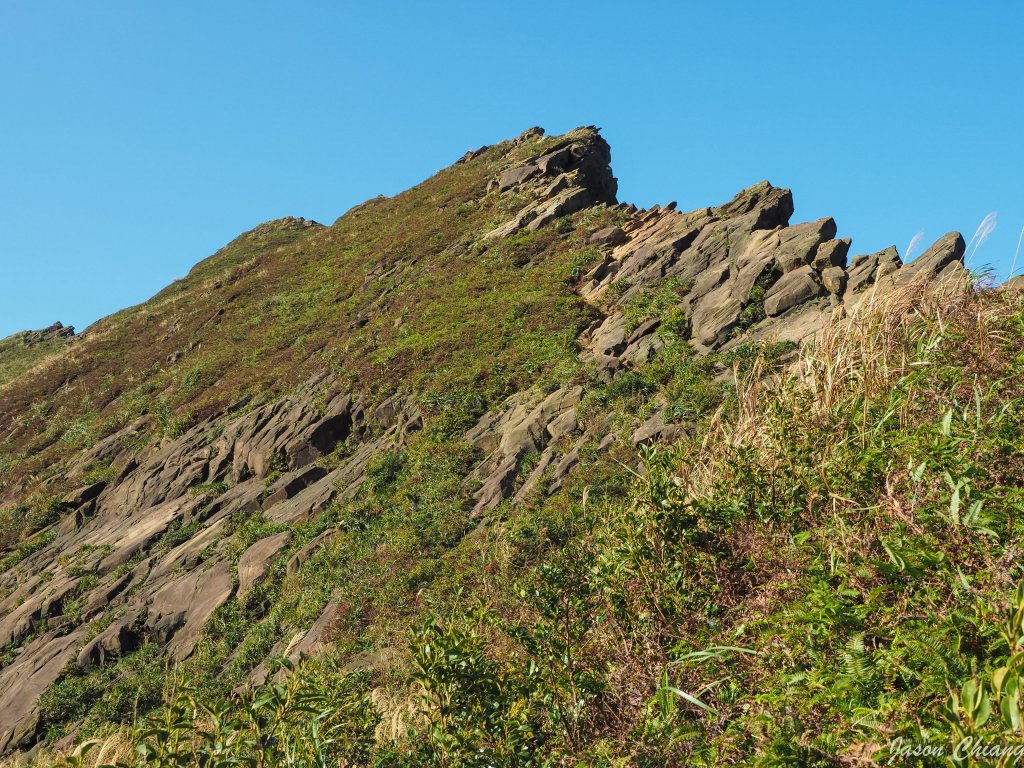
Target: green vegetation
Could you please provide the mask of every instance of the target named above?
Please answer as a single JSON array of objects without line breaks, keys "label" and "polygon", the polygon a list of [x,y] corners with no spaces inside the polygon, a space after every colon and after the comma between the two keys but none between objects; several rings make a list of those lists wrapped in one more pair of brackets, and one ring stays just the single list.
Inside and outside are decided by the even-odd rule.
[{"label": "green vegetation", "polygon": [[623,307],[627,323],[627,331],[631,332],[645,321],[669,316],[669,324],[675,334],[684,338],[688,338],[688,333],[679,331],[688,328],[678,307],[681,300],[692,288],[692,281],[684,283],[674,278],[670,278],[661,282],[656,291],[644,290],[637,296],[626,303]]},{"label": "green vegetation", "polygon": [[[443,507],[449,482],[465,470],[456,454],[435,465],[449,432],[428,430],[405,451],[379,457],[364,501],[333,513],[346,530],[294,587],[285,578],[267,620],[283,621],[283,605],[318,593],[310,578],[366,584],[366,576],[352,572],[376,562],[373,591],[352,594],[352,616],[340,628],[335,652],[340,659],[359,648],[356,613],[392,610],[389,627],[412,621],[406,654],[373,672],[345,672],[327,660],[308,663],[240,698],[210,688],[198,665],[167,694],[167,704],[123,738],[140,744],[140,755],[160,765],[272,764],[288,753],[297,765],[345,764],[386,766],[677,765],[838,765],[859,760],[885,762],[890,744],[925,743],[951,753],[964,735],[1010,746],[1024,741],[1021,716],[1024,639],[1024,580],[1017,557],[1024,515],[1022,409],[1024,307],[1019,298],[996,292],[968,293],[939,302],[916,297],[914,312],[898,297],[870,314],[839,322],[784,370],[771,363],[792,349],[737,350],[748,375],[735,393],[713,388],[716,365],[669,347],[638,375],[591,389],[589,397],[688,399],[702,428],[674,446],[641,448],[642,472],[626,487],[599,461],[564,493],[516,510],[500,507],[489,517],[492,530],[449,528],[460,509]],[[970,759],[920,758],[920,765],[1012,765],[977,756]],[[418,585],[430,585],[427,610],[399,598]],[[400,557],[406,534],[417,542]],[[451,567],[474,558],[475,569]],[[447,571],[460,577],[422,578]]]},{"label": "green vegetation", "polygon": [[755,325],[766,317],[764,305],[764,298],[769,288],[780,277],[772,266],[759,276],[751,290],[746,303],[739,316],[737,325],[733,333],[735,335]]}]

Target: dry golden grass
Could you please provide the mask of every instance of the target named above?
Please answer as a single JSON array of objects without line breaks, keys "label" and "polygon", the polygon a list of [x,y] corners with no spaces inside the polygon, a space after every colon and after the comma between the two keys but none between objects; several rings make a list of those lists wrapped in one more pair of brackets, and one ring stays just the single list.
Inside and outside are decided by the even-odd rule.
[{"label": "dry golden grass", "polygon": [[390,690],[381,686],[370,691],[370,702],[380,718],[374,734],[379,744],[383,745],[404,740],[411,729],[423,727],[426,722],[422,709],[422,689],[417,685]]},{"label": "dry golden grass", "polygon": [[69,765],[75,765],[84,768],[97,768],[101,766],[132,762],[135,756],[135,744],[127,730],[120,730],[106,737],[86,740],[73,748],[56,748],[49,750],[43,750],[31,757],[9,757],[0,761],[0,768],[17,768],[28,765],[38,768],[63,768]]},{"label": "dry golden grass", "polygon": [[[714,474],[714,465],[723,448],[753,447],[770,455],[772,434],[767,428],[766,409],[778,414],[796,414],[803,418],[822,418],[835,413],[840,406],[856,400],[866,404],[875,401],[916,366],[928,364],[926,358],[942,338],[946,326],[951,323],[972,327],[981,354],[1002,336],[995,328],[999,321],[1015,311],[1020,299],[1002,291],[980,288],[960,277],[935,285],[914,282],[882,292],[871,291],[848,312],[836,311],[829,324],[801,349],[795,361],[774,375],[767,375],[761,359],[743,377],[736,373],[736,400],[719,409],[705,432],[699,452],[688,452],[682,478],[695,491],[707,486]],[[901,403],[900,422],[904,426],[914,403],[913,396]]]}]

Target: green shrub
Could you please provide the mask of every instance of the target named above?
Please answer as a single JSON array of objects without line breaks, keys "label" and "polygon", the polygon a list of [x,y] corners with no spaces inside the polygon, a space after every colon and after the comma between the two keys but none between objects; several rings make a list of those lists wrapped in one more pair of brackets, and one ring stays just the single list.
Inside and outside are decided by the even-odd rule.
[{"label": "green shrub", "polygon": [[104,691],[103,680],[97,675],[70,674],[60,679],[43,693],[38,704],[40,727],[51,739],[63,735],[65,726],[83,720]]}]

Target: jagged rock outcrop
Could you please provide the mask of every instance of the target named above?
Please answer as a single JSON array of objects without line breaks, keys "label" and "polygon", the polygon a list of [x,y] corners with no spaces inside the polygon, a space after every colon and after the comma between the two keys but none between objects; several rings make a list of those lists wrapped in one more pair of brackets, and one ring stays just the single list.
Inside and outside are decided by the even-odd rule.
[{"label": "jagged rock outcrop", "polygon": [[30,745],[36,738],[36,718],[34,712],[38,700],[45,690],[59,678],[65,667],[74,657],[78,646],[84,639],[88,627],[81,627],[67,634],[63,634],[57,630],[45,633],[34,640],[22,651],[16,664],[7,665],[0,673],[0,753],[5,753],[14,748]]},{"label": "jagged rock outcrop", "polygon": [[[611,171],[609,146],[595,130],[581,129],[567,135],[553,147],[548,147],[545,153],[522,165],[508,169],[491,182],[488,189],[503,192],[514,191],[529,194],[529,203],[512,219],[484,236],[492,239],[505,237],[524,227],[533,230],[546,226],[558,218],[596,204],[616,202],[617,182]],[[526,132],[519,139],[533,138],[537,133]],[[528,190],[523,188],[530,181]]]},{"label": "jagged rock outcrop", "polygon": [[[831,313],[846,303],[855,303],[867,288],[874,286],[883,291],[913,280],[934,281],[962,275],[963,239],[955,232],[943,237],[920,257],[904,268],[894,248],[867,256],[855,256],[846,267],[850,239],[835,239],[836,223],[830,218],[790,226],[793,207],[791,194],[763,182],[744,191],[726,205],[685,213],[659,208],[634,213],[621,228],[629,240],[610,247],[604,261],[588,273],[580,292],[591,301],[600,302],[613,282],[628,286],[616,303],[619,308],[639,292],[671,277],[687,288],[679,304],[690,318],[694,343],[701,349],[718,349],[739,343],[743,338],[775,335],[781,340],[800,341],[822,325]],[[625,343],[622,314],[613,309],[589,339],[590,348],[604,356],[621,357]],[[794,315],[813,310],[814,320],[793,321]]]},{"label": "jagged rock outcrop", "polygon": [[[294,523],[318,513],[334,498],[357,490],[366,461],[387,446],[397,444],[423,423],[412,403],[396,397],[367,414],[359,399],[341,391],[333,379],[319,375],[294,394],[276,402],[205,421],[181,435],[133,457],[123,449],[135,431],[134,423],[88,451],[91,461],[101,457],[121,465],[114,481],[91,483],[65,496],[62,503],[71,511],[53,541],[0,577],[6,596],[0,602],[0,648],[19,644],[41,624],[60,625],[64,603],[80,590],[85,573],[98,575],[99,583],[89,590],[78,618],[82,631],[100,611],[116,617],[102,632],[83,646],[81,631],[54,630],[35,639],[0,674],[17,706],[0,707],[0,745],[14,748],[34,740],[34,708],[39,696],[73,659],[83,670],[106,662],[135,647],[142,635],[164,646],[169,657],[177,661],[189,657],[206,622],[235,592],[243,601],[289,538],[287,533],[266,537],[245,551],[238,562],[236,585],[227,556],[226,522],[232,514],[263,510],[273,521]],[[331,472],[312,463],[350,435],[364,436],[371,429],[378,432]],[[199,526],[186,540],[163,554],[151,554],[151,545],[170,529],[190,525]],[[227,481],[231,486],[220,494],[194,493],[195,488]],[[293,557],[297,565],[325,542],[326,536]],[[211,442],[210,435],[216,422],[221,435]],[[90,461],[69,469],[72,478]],[[266,477],[289,468],[271,484]]]},{"label": "jagged rock outcrop", "polygon": [[[657,333],[659,321],[653,317],[631,328],[624,313],[629,301],[669,279],[681,286],[679,307],[689,319],[693,344],[701,351],[723,350],[760,337],[800,343],[822,328],[833,313],[858,304],[862,299],[916,280],[931,283],[965,277],[963,238],[957,233],[947,234],[905,267],[894,248],[848,260],[851,238],[837,238],[837,224],[832,218],[790,225],[794,207],[791,193],[763,181],[745,190],[723,206],[679,213],[674,203],[644,211],[631,206],[616,206],[627,215],[623,224],[594,231],[586,242],[606,249],[604,259],[585,274],[579,293],[606,311],[603,318],[581,340],[584,358],[607,380],[623,369],[644,364],[664,343]],[[489,453],[472,477],[481,483],[476,493],[476,514],[511,497],[518,500],[556,465],[556,448],[545,440],[547,425],[558,420],[549,407],[565,395],[559,390],[537,406],[538,393],[521,393],[508,400],[500,412],[486,415],[466,438]],[[507,237],[523,226],[544,226],[556,217],[539,215],[553,191],[542,184],[550,168],[568,156],[564,148],[502,173],[490,187],[502,194],[534,184],[538,202],[530,202],[515,219],[488,234],[492,238]],[[673,438],[681,427],[666,423],[658,412],[633,432],[632,443]],[[517,488],[515,481],[525,455],[539,452],[540,458],[525,483]],[[609,306],[610,286],[620,289]]]},{"label": "jagged rock outcrop", "polygon": [[4,388],[10,381],[35,368],[48,359],[58,355],[80,339],[74,332],[74,328],[58,322],[39,330],[22,331],[0,339],[0,391]]},{"label": "jagged rock outcrop", "polygon": [[19,332],[0,341],[10,341],[15,340],[26,345],[38,344],[57,339],[66,339],[75,336],[75,330],[73,326],[65,326],[59,321],[43,329],[23,331]]},{"label": "jagged rock outcrop", "polygon": [[[579,404],[582,393],[580,386],[555,391],[545,396],[541,391],[527,391],[513,396],[506,401],[500,411],[485,416],[466,435],[466,440],[477,449],[488,454],[468,479],[482,483],[473,497],[476,501],[473,514],[478,515],[512,495],[515,485],[514,481],[525,457],[529,454],[539,454],[538,462],[520,490],[521,494],[534,487],[555,456],[554,442],[575,432],[577,426],[575,407]],[[550,481],[556,482],[561,476],[556,474]]]}]

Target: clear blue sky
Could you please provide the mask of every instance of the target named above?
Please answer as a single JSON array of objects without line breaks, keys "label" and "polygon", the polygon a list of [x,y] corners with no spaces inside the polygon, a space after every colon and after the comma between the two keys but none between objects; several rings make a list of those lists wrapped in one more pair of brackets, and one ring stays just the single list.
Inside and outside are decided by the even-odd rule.
[{"label": "clear blue sky", "polygon": [[454,161],[465,149],[507,138],[535,124],[552,133],[597,123],[611,144],[621,199],[645,205],[677,199],[682,209],[717,203],[763,177],[794,190],[797,221],[833,215],[858,254],[896,244],[901,253],[919,230],[926,244],[953,228],[970,236],[987,212],[998,211],[998,228],[974,260],[1006,276],[1024,220],[1024,3],[1010,2],[578,3],[506,3],[172,2],[2,0],[0,18],[0,336],[60,320],[82,328],[105,314],[144,300],[241,232],[276,216],[297,215],[329,223],[349,207],[373,195],[397,193]]}]

